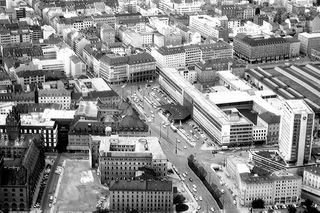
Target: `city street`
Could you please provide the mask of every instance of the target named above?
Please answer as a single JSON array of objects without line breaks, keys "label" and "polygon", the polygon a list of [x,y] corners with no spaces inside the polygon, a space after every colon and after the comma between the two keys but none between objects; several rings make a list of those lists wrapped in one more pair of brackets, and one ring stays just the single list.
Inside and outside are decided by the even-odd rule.
[{"label": "city street", "polygon": [[[198,139],[194,148],[187,142],[185,138],[172,130],[169,125],[165,126],[169,121],[159,111],[159,109],[155,109],[148,101],[145,101],[144,96],[148,98],[149,101],[158,104],[159,96],[154,97],[152,89],[153,85],[147,87],[144,85],[136,86],[138,85],[126,85],[126,87],[116,88],[117,91],[125,97],[130,97],[134,96],[140,99],[133,103],[139,111],[143,111],[147,117],[146,119],[150,129],[150,134],[153,136],[159,137],[162,148],[168,159],[177,169],[181,176],[186,171],[188,176],[184,179],[187,185],[191,190],[195,184],[197,187],[196,197],[202,196],[203,201],[198,200],[198,203],[201,207],[201,211],[208,212],[213,208],[214,210],[218,210],[219,208],[215,200],[200,180],[189,167],[187,163],[187,157],[192,154],[202,163],[202,159],[212,159],[213,156],[210,149],[206,150],[202,150],[203,144],[202,145],[203,137]],[[227,193],[223,195],[224,205],[225,203],[226,208],[234,208],[232,195]],[[220,186],[218,177],[214,173],[209,166],[204,165],[208,173],[208,178],[214,181],[216,185]],[[162,98],[159,102],[171,101],[168,97],[166,99]],[[190,125],[184,124],[185,127]],[[139,87],[140,91],[137,91]],[[192,183],[190,180],[191,177]]]}]

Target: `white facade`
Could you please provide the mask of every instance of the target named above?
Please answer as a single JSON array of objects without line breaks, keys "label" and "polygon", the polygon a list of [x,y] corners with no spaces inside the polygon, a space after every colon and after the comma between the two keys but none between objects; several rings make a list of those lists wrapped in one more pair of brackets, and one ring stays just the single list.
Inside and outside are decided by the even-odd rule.
[{"label": "white facade", "polygon": [[190,16],[189,21],[189,25],[190,29],[198,32],[204,37],[213,37],[218,38],[219,36],[219,32],[216,28],[222,25],[222,22],[228,22],[228,18],[226,16],[218,17],[213,17],[206,15],[198,15],[196,16]]},{"label": "white facade", "polygon": [[186,63],[186,58],[185,53],[184,51],[180,51],[174,52],[171,54],[162,54],[157,50],[153,48],[151,52],[151,54],[157,61],[157,65],[161,67],[173,68],[184,67],[185,67]]},{"label": "white facade", "polygon": [[294,162],[298,165],[303,165],[304,162],[310,160],[311,156],[311,150],[313,138],[314,113],[310,107],[302,100],[287,100],[284,104],[280,123],[279,140],[279,150],[283,157],[285,161]]},{"label": "white facade", "polygon": [[305,168],[303,175],[303,183],[302,188],[303,190],[316,195],[320,195],[320,167],[318,166],[314,167],[311,167]]},{"label": "white facade", "polygon": [[280,172],[275,172],[268,176],[260,176],[251,174],[247,175],[245,174],[241,176],[240,188],[240,201],[241,205],[250,206],[253,200],[259,199],[259,198],[264,200],[266,205],[289,204],[297,204],[301,195],[302,178],[296,175],[283,171],[278,171]]},{"label": "white facade", "polygon": [[263,126],[259,125],[261,126],[254,126],[253,129],[253,140],[256,141],[266,141],[267,139],[267,127]]},{"label": "white facade", "polygon": [[188,14],[192,13],[201,12],[201,6],[205,3],[202,1],[192,1],[187,2],[184,0],[183,0],[179,3],[177,3],[172,0],[161,0],[159,3],[159,8],[164,11],[167,11],[171,13],[184,14]]}]

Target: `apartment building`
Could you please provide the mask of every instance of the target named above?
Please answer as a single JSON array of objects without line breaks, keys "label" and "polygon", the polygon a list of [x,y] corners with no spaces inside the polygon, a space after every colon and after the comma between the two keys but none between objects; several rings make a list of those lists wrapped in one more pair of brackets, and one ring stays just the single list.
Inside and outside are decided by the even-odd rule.
[{"label": "apartment building", "polygon": [[138,212],[146,212],[165,213],[169,213],[173,211],[173,186],[172,181],[162,180],[115,180],[110,185],[110,212],[115,213],[125,212],[129,209],[135,210]]},{"label": "apartment building", "polygon": [[130,137],[106,136],[102,137],[96,136],[92,136],[92,143],[96,143],[93,141],[99,141],[99,169],[101,173],[101,183],[108,183],[113,180],[134,178],[136,173],[140,168],[145,167],[149,167],[153,168],[156,173],[161,177],[165,177],[167,173],[167,159],[159,143],[158,138],[154,137]]},{"label": "apartment building", "polygon": [[228,18],[225,16],[216,17],[212,17],[208,15],[197,15],[195,16],[190,16],[189,19],[189,28],[192,30],[199,32],[203,37],[207,38],[209,37],[219,39],[217,38],[221,38],[227,41],[228,35],[227,31],[228,25]]},{"label": "apartment building", "polygon": [[162,47],[157,49],[153,48],[151,51],[151,55],[157,60],[157,66],[165,68],[175,68],[184,67],[188,65],[194,65],[202,60],[217,59],[231,59],[233,56],[232,50],[232,46],[231,46],[225,42],[221,41],[213,44],[204,44],[190,45],[170,47]]},{"label": "apartment building", "polygon": [[125,82],[141,82],[149,80],[153,80],[155,77],[156,62],[154,58],[150,54],[146,53],[138,53],[138,54],[127,56],[105,55],[100,60],[100,65],[99,76],[101,77],[109,83],[114,84]]},{"label": "apartment building", "polygon": [[288,59],[290,55],[290,43],[283,38],[279,37],[271,37],[269,38],[248,36],[243,34],[238,34],[234,39],[234,51],[237,56],[251,63],[259,62],[263,62],[275,60]]},{"label": "apartment building", "polygon": [[312,166],[314,167],[309,167],[305,168],[303,175],[303,177],[302,190],[303,190],[310,193],[315,195],[318,196],[320,195],[320,167],[318,166]]},{"label": "apartment building", "polygon": [[298,165],[302,165],[310,160],[311,156],[311,151],[313,139],[314,117],[315,115],[312,109],[302,100],[286,100],[283,106],[283,111],[280,122],[279,141],[279,149],[284,158],[285,161]]},{"label": "apartment building", "polygon": [[49,82],[43,83],[43,89],[38,90],[38,103],[54,103],[62,105],[62,109],[70,109],[71,103],[71,91],[68,90],[64,88],[64,84],[60,81],[56,81],[58,82]]},{"label": "apartment building", "polygon": [[240,179],[241,179],[239,188],[240,190],[240,201],[241,205],[247,206],[251,205],[253,200],[260,199],[264,200],[265,205],[298,204],[301,194],[302,177],[283,171],[273,172],[273,173],[269,175],[261,175],[249,173],[244,173],[240,174]]},{"label": "apartment building", "polygon": [[159,3],[159,9],[160,9],[168,13],[174,13],[183,15],[184,14],[194,14],[198,12],[202,12],[201,7],[204,3],[200,1],[186,1],[184,0],[180,1],[162,0]]},{"label": "apartment building", "polygon": [[303,32],[298,34],[298,41],[299,39],[301,43],[301,47],[300,51],[301,53],[309,56],[311,54],[311,50],[314,49],[320,48],[320,33],[311,33]]},{"label": "apartment building", "polygon": [[153,44],[153,39],[154,33],[152,32],[136,32],[128,29],[120,28],[119,31],[119,37],[125,45],[130,45],[136,48],[144,48]]},{"label": "apartment building", "polygon": [[30,71],[21,71],[16,74],[18,78],[17,82],[23,86],[29,85],[32,84],[36,84],[34,85],[40,84],[45,82],[45,73],[41,70],[34,70]]},{"label": "apartment building", "polygon": [[280,118],[281,117],[270,112],[266,112],[258,115],[257,122],[259,124],[267,128],[266,138],[266,142],[269,144],[274,144],[278,143],[279,135]]}]

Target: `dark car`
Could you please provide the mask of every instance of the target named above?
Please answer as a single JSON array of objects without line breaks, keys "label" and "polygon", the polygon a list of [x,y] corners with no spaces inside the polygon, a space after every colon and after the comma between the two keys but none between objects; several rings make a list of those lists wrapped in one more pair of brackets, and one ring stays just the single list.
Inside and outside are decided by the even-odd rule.
[{"label": "dark car", "polygon": [[193,180],[190,176],[189,181],[192,182],[193,182]]}]

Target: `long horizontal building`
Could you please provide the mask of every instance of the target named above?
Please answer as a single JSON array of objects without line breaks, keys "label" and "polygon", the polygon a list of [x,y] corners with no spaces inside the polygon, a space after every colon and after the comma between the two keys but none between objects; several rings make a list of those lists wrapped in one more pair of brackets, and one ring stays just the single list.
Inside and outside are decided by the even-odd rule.
[{"label": "long horizontal building", "polygon": [[283,38],[279,37],[263,38],[265,37],[253,37],[241,34],[238,34],[234,39],[234,50],[236,55],[241,58],[251,63],[259,62],[263,62],[275,60],[285,59],[289,58],[290,46],[290,42]]},{"label": "long horizontal building", "polygon": [[253,123],[243,116],[235,109],[228,109],[224,111],[212,102],[193,86],[188,82],[173,68],[164,68],[160,70],[159,80],[160,86],[180,104],[189,108],[192,113],[193,119],[218,143],[222,145],[247,145],[252,143]]},{"label": "long horizontal building", "polygon": [[194,65],[202,60],[217,59],[231,59],[233,56],[233,51],[232,46],[225,42],[220,41],[212,44],[201,44],[181,46],[168,47],[154,48],[151,51],[151,55],[156,59],[158,67],[164,67],[175,68],[182,67],[190,65]]}]

